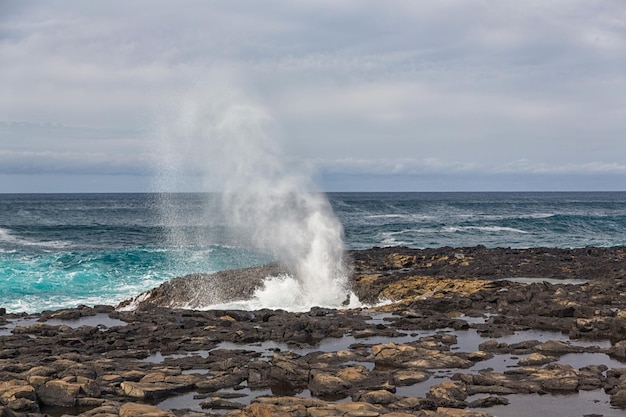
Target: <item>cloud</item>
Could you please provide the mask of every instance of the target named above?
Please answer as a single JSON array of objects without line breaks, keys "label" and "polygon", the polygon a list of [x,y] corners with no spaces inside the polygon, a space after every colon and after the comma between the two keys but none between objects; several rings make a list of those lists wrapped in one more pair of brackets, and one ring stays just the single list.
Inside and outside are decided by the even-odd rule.
[{"label": "cloud", "polygon": [[43,151],[39,152],[27,151],[16,152],[0,150],[0,174],[64,174],[115,175],[137,175],[142,176],[154,174],[151,161],[143,157],[118,155],[113,158],[111,154],[99,152],[63,152]]},{"label": "cloud", "polygon": [[[138,172],[132,167],[147,165],[137,157],[153,147],[152,132],[183,96],[203,84],[232,82],[268,109],[280,127],[286,153],[295,160],[363,161],[359,172],[430,172],[439,168],[459,171],[548,173],[554,171],[619,172],[626,161],[625,127],[626,103],[620,91],[626,90],[626,24],[621,0],[594,2],[571,0],[486,3],[460,0],[393,1],[382,3],[368,0],[326,1],[209,2],[191,0],[179,5],[162,0],[128,2],[51,1],[43,3],[11,2],[4,5],[0,25],[0,109],[3,119],[31,123],[31,128],[0,126],[1,150],[18,158],[24,166],[43,166],[49,157],[48,169],[84,172],[79,160],[93,160],[94,172]],[[356,169],[357,162],[345,162],[345,169]]]},{"label": "cloud", "polygon": [[317,160],[312,163],[326,173],[358,174],[395,175],[412,175],[445,174],[457,175],[472,174],[571,174],[626,174],[626,164],[600,162],[596,161],[581,163],[569,163],[558,165],[554,165],[522,159],[501,164],[491,165],[480,163],[438,159],[434,158],[416,159],[408,158],[386,159],[356,159],[348,158],[335,160]]}]

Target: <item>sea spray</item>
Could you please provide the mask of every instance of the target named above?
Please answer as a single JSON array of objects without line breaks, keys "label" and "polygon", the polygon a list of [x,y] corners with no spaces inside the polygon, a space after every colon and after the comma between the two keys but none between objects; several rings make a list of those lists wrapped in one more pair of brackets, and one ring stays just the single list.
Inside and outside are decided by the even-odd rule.
[{"label": "sea spray", "polygon": [[[227,231],[232,241],[265,253],[284,265],[289,274],[267,278],[264,285],[246,305],[252,308],[282,308],[296,310],[317,306],[338,307],[348,299],[354,304],[357,300],[348,290],[346,268],[344,262],[343,230],[324,194],[314,191],[315,187],[306,173],[288,166],[275,135],[270,134],[274,122],[262,106],[253,103],[238,91],[226,88],[210,88],[190,95],[178,103],[177,118],[165,132],[166,173],[178,177],[167,181],[174,186],[194,181],[206,191],[220,191],[221,202],[219,213],[214,205],[206,214],[207,219],[219,218],[227,227]],[[213,304],[232,300],[215,300],[207,293],[207,300]]]}]

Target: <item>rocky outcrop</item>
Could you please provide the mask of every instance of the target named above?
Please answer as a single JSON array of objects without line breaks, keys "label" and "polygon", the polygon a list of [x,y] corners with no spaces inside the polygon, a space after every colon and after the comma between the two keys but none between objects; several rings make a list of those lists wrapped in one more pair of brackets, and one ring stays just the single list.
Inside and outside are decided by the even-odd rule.
[{"label": "rocky outcrop", "polygon": [[131,299],[118,304],[119,309],[132,309],[142,305],[149,304],[161,307],[196,309],[227,302],[250,299],[256,290],[263,287],[263,281],[266,277],[283,275],[288,273],[287,269],[277,264],[272,264],[263,266],[222,271],[211,274],[196,273],[173,279],[153,289],[138,295]]},{"label": "rocky outcrop", "polygon": [[[603,353],[623,362],[626,358],[626,301],[625,258],[623,248],[568,250],[489,250],[480,247],[419,250],[400,248],[352,252],[355,292],[373,300],[398,297],[396,302],[372,309],[338,310],[314,307],[309,312],[214,310],[205,311],[164,307],[174,300],[181,304],[192,291],[194,278],[206,283],[206,276],[177,280],[156,290],[132,311],[117,310],[110,306],[80,307],[27,316],[0,311],[0,325],[7,326],[0,338],[0,416],[43,416],[49,409],[84,416],[210,416],[227,411],[231,417],[276,415],[281,416],[486,416],[490,406],[506,406],[510,394],[528,394],[529,401],[539,394],[573,395],[582,390],[602,390],[612,406],[626,409],[626,366],[606,366],[602,361],[577,369],[560,361],[563,356]],[[236,277],[224,297],[251,294],[269,269],[262,268],[231,272],[207,279],[218,283]],[[557,281],[523,283],[495,279],[507,276],[586,277],[586,284],[571,285]],[[196,410],[164,410],[157,407],[161,401],[182,395],[193,399]],[[550,337],[505,342],[505,337],[532,329],[550,331]],[[490,368],[493,360],[506,357],[506,370]],[[99,325],[76,325],[90,315]],[[476,342],[469,348],[460,343],[464,336]],[[613,344],[592,344],[588,340],[611,340]]]}]

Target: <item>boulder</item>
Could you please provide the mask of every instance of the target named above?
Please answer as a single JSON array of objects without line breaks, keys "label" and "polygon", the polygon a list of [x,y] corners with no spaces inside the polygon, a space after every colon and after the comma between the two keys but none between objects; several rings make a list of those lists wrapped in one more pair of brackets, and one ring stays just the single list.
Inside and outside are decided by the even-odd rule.
[{"label": "boulder", "polygon": [[205,400],[200,403],[200,407],[203,409],[208,409],[231,410],[242,409],[245,407],[244,404],[234,401],[220,397],[212,397],[209,399]]},{"label": "boulder", "polygon": [[399,397],[392,393],[388,391],[383,389],[384,390],[378,390],[361,392],[357,393],[353,396],[353,401],[359,401],[366,402],[372,404],[388,405],[389,404],[394,403],[400,399]]},{"label": "boulder", "polygon": [[39,407],[37,401],[35,389],[31,385],[27,384],[23,381],[17,380],[12,380],[10,381],[0,383],[0,402],[12,410],[20,412],[39,412]]},{"label": "boulder", "polygon": [[272,358],[272,366],[269,373],[271,379],[285,383],[295,387],[306,386],[309,379],[310,366],[303,360],[301,360],[301,356],[293,352],[288,351],[286,352],[275,352]]},{"label": "boulder", "polygon": [[145,400],[150,400],[169,396],[182,391],[190,390],[196,386],[197,377],[190,375],[183,375],[169,376],[160,372],[145,375],[139,382],[125,381],[119,385],[125,395],[129,397]]},{"label": "boulder", "polygon": [[311,372],[311,377],[308,384],[308,387],[312,395],[319,397],[325,397],[342,398],[348,396],[348,390],[353,386],[350,382],[343,379],[330,373],[315,370]]},{"label": "boulder", "polygon": [[426,372],[417,370],[401,370],[393,373],[393,380],[396,386],[409,386],[417,383],[422,382],[428,379],[430,375]]},{"label": "boulder", "polygon": [[162,410],[154,406],[129,402],[121,405],[119,409],[119,417],[176,417],[173,413]]},{"label": "boulder", "polygon": [[544,365],[551,362],[557,361],[558,357],[548,356],[538,353],[533,353],[525,358],[521,358],[518,362],[518,366],[539,366]]},{"label": "boulder", "polygon": [[467,404],[466,400],[468,395],[464,385],[459,383],[449,381],[445,381],[440,384],[432,386],[426,395],[427,398],[435,402],[438,407],[467,408]]},{"label": "boulder", "polygon": [[393,342],[376,345],[372,347],[372,352],[376,363],[378,364],[395,366],[401,368],[419,368],[430,369],[453,368],[468,368],[472,366],[473,362],[448,352],[442,352],[438,350],[422,348],[404,344],[397,344]]},{"label": "boulder", "polygon": [[76,405],[76,401],[81,391],[81,385],[77,383],[70,383],[63,380],[50,380],[37,389],[37,394],[41,402],[46,405],[50,406],[71,407]]},{"label": "boulder", "polygon": [[201,391],[209,392],[213,392],[222,389],[235,387],[245,380],[246,376],[243,372],[234,372],[232,373],[228,373],[215,376],[209,379],[203,380],[196,382],[195,387]]}]

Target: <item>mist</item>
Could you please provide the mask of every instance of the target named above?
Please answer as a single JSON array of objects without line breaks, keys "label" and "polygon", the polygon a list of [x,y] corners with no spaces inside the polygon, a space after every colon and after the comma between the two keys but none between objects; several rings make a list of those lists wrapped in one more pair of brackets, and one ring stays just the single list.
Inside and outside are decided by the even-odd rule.
[{"label": "mist", "polygon": [[[218,202],[208,203],[204,215],[208,222],[220,221],[233,241],[265,254],[283,265],[288,274],[266,278],[264,287],[258,289],[253,300],[249,301],[251,308],[282,308],[292,310],[308,309],[313,306],[339,307],[349,298],[354,304],[356,297],[350,295],[347,284],[347,271],[344,261],[343,229],[325,195],[317,191],[311,175],[304,169],[290,166],[280,144],[277,124],[265,108],[235,88],[221,86],[198,89],[175,100],[173,115],[163,126],[161,133],[162,141],[160,148],[161,173],[160,180],[161,186],[172,191],[199,183],[204,191],[218,191]],[[232,300],[212,300],[213,304]]]}]

